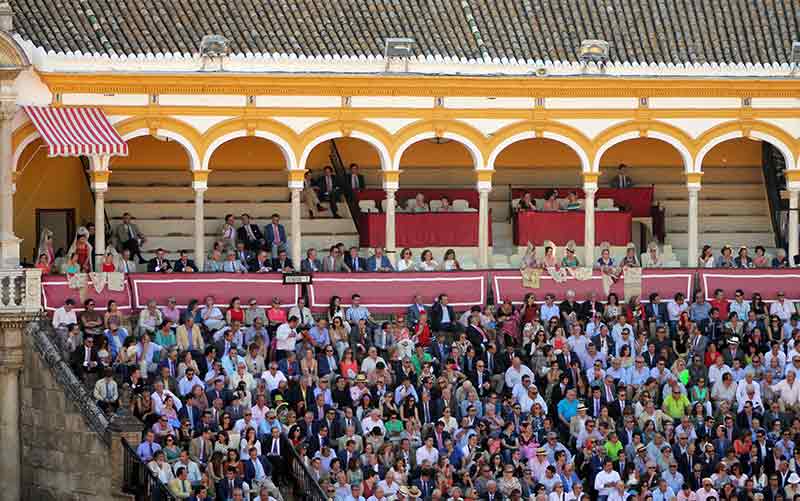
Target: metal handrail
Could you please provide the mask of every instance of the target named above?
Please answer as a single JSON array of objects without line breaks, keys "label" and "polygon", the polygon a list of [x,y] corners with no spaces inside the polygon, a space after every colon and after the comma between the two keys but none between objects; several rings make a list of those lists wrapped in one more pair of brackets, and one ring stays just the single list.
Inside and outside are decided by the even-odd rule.
[{"label": "metal handrail", "polygon": [[124,459],[123,470],[123,492],[135,496],[137,501],[178,501],[169,489],[139,457],[135,450],[132,448],[125,438],[121,438]]},{"label": "metal handrail", "polygon": [[299,455],[294,447],[284,434],[281,437],[281,445],[284,457],[288,463],[291,477],[295,484],[302,494],[301,498],[312,501],[332,501],[324,492],[317,481],[313,477],[308,467]]}]

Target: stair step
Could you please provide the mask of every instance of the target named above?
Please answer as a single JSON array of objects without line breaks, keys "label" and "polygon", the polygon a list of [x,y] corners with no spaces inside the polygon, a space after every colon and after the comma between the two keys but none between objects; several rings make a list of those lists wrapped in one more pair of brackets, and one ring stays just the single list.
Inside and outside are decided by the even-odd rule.
[{"label": "stair step", "polygon": [[[766,196],[764,184],[748,183],[746,184],[703,184],[699,193],[700,200],[711,199],[744,199],[763,200]],[[685,184],[655,184],[654,198],[659,201],[664,200],[688,200],[688,191]]]},{"label": "stair step", "polygon": [[[765,213],[764,215],[741,215],[733,217],[729,216],[706,216],[699,218],[699,233],[732,232],[747,232],[763,230],[771,230],[771,221]],[[667,232],[672,233],[688,232],[689,219],[688,216],[670,216],[666,218],[666,224]]]},{"label": "stair step", "polygon": [[[752,250],[757,245],[761,245],[765,247],[770,247],[774,246],[774,234],[771,232],[747,232],[725,233],[699,233],[698,238],[699,246],[710,245],[717,252],[725,245],[730,245],[737,248],[743,244]],[[665,241],[673,246],[674,249],[688,249],[688,233],[667,233]]]},{"label": "stair step", "polygon": [[[700,216],[737,216],[741,215],[768,214],[768,206],[766,200],[762,199],[760,200],[701,200],[698,205],[698,208]],[[666,200],[659,203],[664,208],[667,217],[688,215],[688,201],[680,200]]]},{"label": "stair step", "polygon": [[[194,192],[189,186],[118,186],[110,188],[106,196],[108,204],[117,201],[155,202],[194,202]],[[213,187],[205,192],[204,199],[206,203],[234,201],[259,200],[266,202],[285,202],[289,200],[290,193],[288,187],[274,186],[242,186],[226,187]]]}]

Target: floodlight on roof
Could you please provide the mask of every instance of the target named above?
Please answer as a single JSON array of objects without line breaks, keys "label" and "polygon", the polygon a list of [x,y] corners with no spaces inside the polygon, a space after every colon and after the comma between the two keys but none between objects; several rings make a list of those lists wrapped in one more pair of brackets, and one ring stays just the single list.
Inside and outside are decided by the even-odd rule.
[{"label": "floodlight on roof", "polygon": [[579,57],[581,61],[585,63],[594,62],[599,64],[607,62],[609,58],[609,44],[606,40],[592,39],[582,40],[579,52]]},{"label": "floodlight on roof", "polygon": [[404,63],[404,70],[408,72],[408,62],[409,58],[412,54],[415,44],[415,40],[411,38],[386,38],[384,48],[384,58],[386,61],[386,71],[389,71],[390,65],[393,60],[402,60]]}]

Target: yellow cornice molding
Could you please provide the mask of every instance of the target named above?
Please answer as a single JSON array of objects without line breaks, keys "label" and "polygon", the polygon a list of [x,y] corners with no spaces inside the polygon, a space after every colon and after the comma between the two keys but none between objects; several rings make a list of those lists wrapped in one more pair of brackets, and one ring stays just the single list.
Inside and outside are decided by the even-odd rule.
[{"label": "yellow cornice molding", "polygon": [[703,173],[701,172],[693,172],[689,173],[686,173],[686,179],[688,184],[700,184],[702,179]]},{"label": "yellow cornice molding", "polygon": [[226,73],[208,74],[175,74],[48,73],[40,72],[40,77],[52,92],[178,94],[296,95],[347,96],[415,96],[438,97],[442,96],[541,97],[752,97],[800,97],[800,79],[729,79],[566,77],[431,76],[407,75],[335,75],[304,74],[288,75],[261,75]]}]

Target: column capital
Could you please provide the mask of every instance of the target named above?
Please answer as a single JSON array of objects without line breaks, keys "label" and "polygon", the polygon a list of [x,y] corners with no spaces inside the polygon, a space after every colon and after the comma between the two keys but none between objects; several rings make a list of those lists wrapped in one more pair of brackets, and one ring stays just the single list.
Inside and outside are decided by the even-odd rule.
[{"label": "column capital", "polygon": [[789,170],[785,171],[786,187],[787,191],[800,191],[800,169],[796,169],[794,170]]},{"label": "column capital", "polygon": [[582,177],[584,185],[592,185],[597,186],[600,174],[597,172],[582,172]]},{"label": "column capital", "polygon": [[108,189],[108,182],[110,177],[111,171],[106,169],[107,170],[95,170],[90,170],[91,188],[95,193],[105,193]]},{"label": "column capital", "polygon": [[702,172],[692,172],[690,173],[686,173],[687,186],[690,190],[695,189],[700,190],[701,182],[703,174]]},{"label": "column capital", "polygon": [[399,178],[402,171],[398,170],[382,170],[382,176],[383,186],[384,190],[388,190],[392,189],[396,191],[399,189]]},{"label": "column capital", "polygon": [[293,169],[288,171],[288,187],[291,189],[304,189],[304,181],[306,169]]},{"label": "column capital", "polygon": [[209,170],[192,170],[192,187],[195,192],[204,192],[207,188],[208,178],[211,171]]}]

